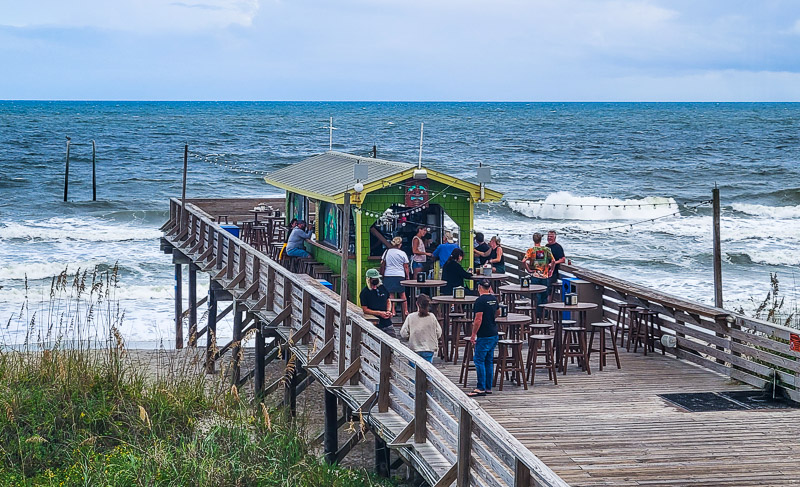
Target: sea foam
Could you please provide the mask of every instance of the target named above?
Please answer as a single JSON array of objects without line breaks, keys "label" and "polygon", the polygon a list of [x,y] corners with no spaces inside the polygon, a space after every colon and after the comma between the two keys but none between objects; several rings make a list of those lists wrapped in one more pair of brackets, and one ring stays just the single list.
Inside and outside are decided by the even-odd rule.
[{"label": "sea foam", "polygon": [[509,200],[505,203],[512,210],[527,217],[534,218],[560,220],[585,220],[589,221],[610,220],[639,220],[662,217],[675,213],[679,208],[677,203],[673,198],[661,197],[648,197],[641,199],[624,199],[584,196],[578,196],[563,191],[550,194],[543,200],[533,201]]}]

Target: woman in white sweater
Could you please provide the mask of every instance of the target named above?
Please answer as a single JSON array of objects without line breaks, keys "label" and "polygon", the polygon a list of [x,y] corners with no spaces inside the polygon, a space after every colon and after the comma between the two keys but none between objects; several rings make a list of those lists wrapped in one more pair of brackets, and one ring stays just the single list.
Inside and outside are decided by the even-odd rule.
[{"label": "woman in white sweater", "polygon": [[409,340],[408,344],[409,348],[428,361],[432,363],[434,353],[438,349],[439,341],[442,335],[442,329],[437,319],[429,310],[431,302],[430,298],[426,294],[421,294],[416,301],[418,311],[408,315],[403,324],[400,333],[402,337]]}]

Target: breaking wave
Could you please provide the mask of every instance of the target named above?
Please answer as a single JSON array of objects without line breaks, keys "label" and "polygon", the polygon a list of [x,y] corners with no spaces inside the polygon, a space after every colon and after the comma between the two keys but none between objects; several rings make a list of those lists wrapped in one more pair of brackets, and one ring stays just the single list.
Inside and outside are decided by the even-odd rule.
[{"label": "breaking wave", "polygon": [[622,199],[584,196],[575,196],[568,192],[557,192],[549,195],[543,200],[531,201],[509,200],[505,204],[515,212],[530,218],[561,220],[579,220],[590,221],[613,220],[641,220],[668,216],[679,210],[678,204],[673,198],[659,197],[648,197],[641,199]]}]

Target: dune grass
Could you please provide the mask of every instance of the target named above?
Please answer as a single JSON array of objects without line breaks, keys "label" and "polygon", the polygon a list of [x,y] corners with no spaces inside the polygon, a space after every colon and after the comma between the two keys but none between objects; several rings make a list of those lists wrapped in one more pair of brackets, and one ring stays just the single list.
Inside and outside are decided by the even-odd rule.
[{"label": "dune grass", "polygon": [[[109,329],[103,346],[81,340],[56,340],[31,346],[0,351],[0,485],[95,486],[203,485],[208,486],[343,486],[390,485],[365,471],[328,465],[314,455],[301,426],[282,411],[241,395],[235,387],[220,385],[220,380],[200,374],[156,373],[127,360],[125,347],[115,328],[122,316],[107,302],[110,293],[94,286],[97,282],[112,283],[113,277],[98,275],[90,286],[81,286],[79,278],[71,292],[60,280],[49,307],[69,311],[55,319],[73,330],[85,329],[106,310]],[[83,304],[73,302],[81,287],[97,291],[83,294]],[[52,316],[38,326],[52,329]],[[36,331],[29,336],[46,336]]]}]

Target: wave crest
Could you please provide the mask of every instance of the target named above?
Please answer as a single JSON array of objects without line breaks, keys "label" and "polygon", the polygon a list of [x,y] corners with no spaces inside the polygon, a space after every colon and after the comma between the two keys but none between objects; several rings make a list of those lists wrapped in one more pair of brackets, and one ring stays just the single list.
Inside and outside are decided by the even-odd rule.
[{"label": "wave crest", "polygon": [[800,205],[794,206],[780,206],[776,207],[753,204],[736,203],[732,205],[733,210],[750,215],[755,216],[783,219],[789,219],[800,218]]},{"label": "wave crest", "polygon": [[575,196],[568,192],[558,192],[548,195],[544,200],[536,201],[526,201],[510,200],[506,201],[507,206],[514,211],[527,217],[534,218],[560,220],[583,220],[588,221],[611,220],[640,220],[668,216],[679,210],[678,204],[673,198],[661,197],[648,197],[641,199],[624,199],[583,196]]},{"label": "wave crest", "polygon": [[162,235],[157,228],[129,225],[115,225],[98,219],[56,218],[52,218],[42,221],[26,221],[21,223],[9,222],[0,228],[0,241],[7,240],[74,241],[115,242],[156,239]]}]

